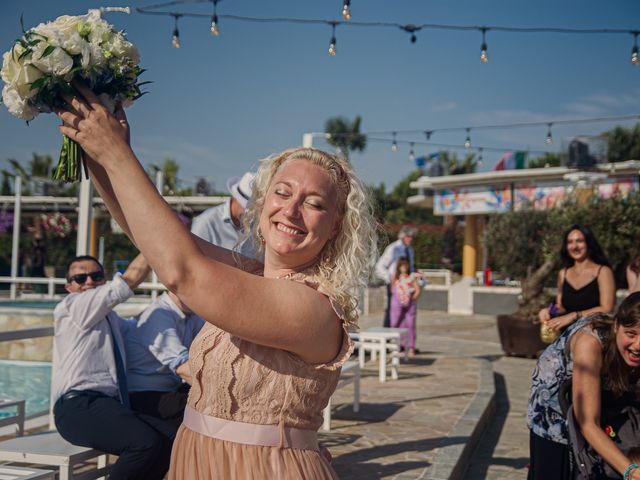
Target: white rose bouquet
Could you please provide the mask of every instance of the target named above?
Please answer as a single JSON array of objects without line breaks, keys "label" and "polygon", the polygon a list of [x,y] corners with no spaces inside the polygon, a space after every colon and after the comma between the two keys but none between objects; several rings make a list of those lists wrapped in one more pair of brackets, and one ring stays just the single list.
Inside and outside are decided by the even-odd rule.
[{"label": "white rose bouquet", "polygon": [[[144,71],[139,65],[140,58],[137,50],[125,37],[124,33],[115,31],[112,25],[103,20],[98,9],[81,16],[62,16],[51,22],[41,24],[25,33],[3,57],[1,76],[4,83],[1,99],[11,114],[28,122],[42,112],[47,113],[56,108],[64,108],[63,94],[75,95],[71,81],[78,79],[86,83],[113,113],[118,102],[125,108],[143,94],[139,88],[148,82],[138,82],[138,78]],[[69,182],[78,181],[80,177],[83,152],[77,143],[65,136],[57,167],[52,178]]]}]

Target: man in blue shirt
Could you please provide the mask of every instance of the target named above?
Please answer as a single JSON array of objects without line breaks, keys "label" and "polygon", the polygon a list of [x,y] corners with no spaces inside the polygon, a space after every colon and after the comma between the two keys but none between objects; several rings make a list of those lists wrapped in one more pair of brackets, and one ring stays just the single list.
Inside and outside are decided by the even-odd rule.
[{"label": "man in blue shirt", "polygon": [[[215,245],[231,250],[237,246],[243,235],[242,215],[252,194],[255,173],[247,172],[241,177],[230,178],[227,182],[227,187],[231,195],[224,203],[208,209],[193,219],[191,229],[192,233]],[[256,249],[250,238],[238,245],[239,253],[249,258],[256,258]]]},{"label": "man in blue shirt", "polygon": [[127,379],[132,409],[137,412],[159,418],[165,434],[173,439],[181,423],[191,380],[188,359],[188,350],[193,340],[204,324],[204,320],[194,314],[172,292],[166,292],[149,305],[138,317],[125,321],[123,331],[127,362]]}]

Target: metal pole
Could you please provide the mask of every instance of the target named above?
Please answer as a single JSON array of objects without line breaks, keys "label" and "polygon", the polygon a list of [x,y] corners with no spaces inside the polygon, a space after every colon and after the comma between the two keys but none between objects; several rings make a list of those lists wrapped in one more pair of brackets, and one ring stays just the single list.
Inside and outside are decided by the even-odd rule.
[{"label": "metal pole", "polygon": [[[164,179],[164,173],[159,169],[156,173],[156,180],[155,184],[156,188],[160,193],[162,195]],[[158,278],[156,272],[152,270],[152,277],[151,279],[152,283],[158,283]],[[158,291],[154,288],[151,293],[151,298],[153,302],[158,296]]]},{"label": "metal pole", "polygon": [[[21,202],[22,200],[21,195],[22,179],[20,175],[15,176],[14,195],[15,199],[14,208],[14,217],[12,243],[11,272],[11,276],[14,280],[18,276],[18,264],[19,242],[21,222]],[[15,300],[17,287],[16,282],[13,280],[10,286],[10,298]]]},{"label": "metal pole", "polygon": [[91,181],[83,176],[80,185],[78,207],[78,229],[77,238],[76,255],[87,255],[89,252],[89,246],[91,222],[92,213],[93,187]]},{"label": "metal pole", "polygon": [[104,236],[100,236],[99,238],[98,257],[99,260],[102,265],[104,265],[104,249],[105,241]]},{"label": "metal pole", "polygon": [[313,146],[313,138],[314,134],[312,133],[304,133],[303,135],[303,139],[302,146],[305,148],[312,148]]}]

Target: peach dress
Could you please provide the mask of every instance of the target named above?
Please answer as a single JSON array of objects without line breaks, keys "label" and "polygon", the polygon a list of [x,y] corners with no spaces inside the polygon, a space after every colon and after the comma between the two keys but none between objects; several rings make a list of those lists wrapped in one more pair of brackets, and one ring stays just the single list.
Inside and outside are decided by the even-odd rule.
[{"label": "peach dress", "polygon": [[[186,426],[187,415],[177,434],[172,453],[169,478],[174,480],[221,479],[227,480],[254,479],[337,479],[336,473],[316,448],[290,448],[284,445],[289,434],[284,431],[292,427],[313,436],[322,423],[322,411],[336,388],[342,364],[351,356],[354,346],[347,332],[342,311],[338,305],[330,301],[344,329],[341,349],[335,359],[325,364],[307,364],[293,353],[257,344],[235,337],[207,322],[192,344],[189,357],[193,383],[189,396],[187,408],[206,416],[243,423],[229,424],[231,431],[264,426],[279,438],[276,446],[266,446],[230,441],[202,434]],[[317,289],[317,285],[303,274],[295,274],[293,279]]]}]

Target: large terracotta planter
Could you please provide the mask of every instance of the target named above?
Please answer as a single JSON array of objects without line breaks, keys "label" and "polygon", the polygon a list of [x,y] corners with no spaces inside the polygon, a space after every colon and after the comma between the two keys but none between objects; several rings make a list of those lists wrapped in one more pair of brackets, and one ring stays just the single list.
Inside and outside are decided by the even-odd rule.
[{"label": "large terracotta planter", "polygon": [[509,315],[497,315],[497,325],[502,348],[505,354],[512,356],[523,356],[531,358],[536,357],[548,346],[540,340],[540,325],[532,322],[531,318],[527,317],[523,317],[515,314]]}]

